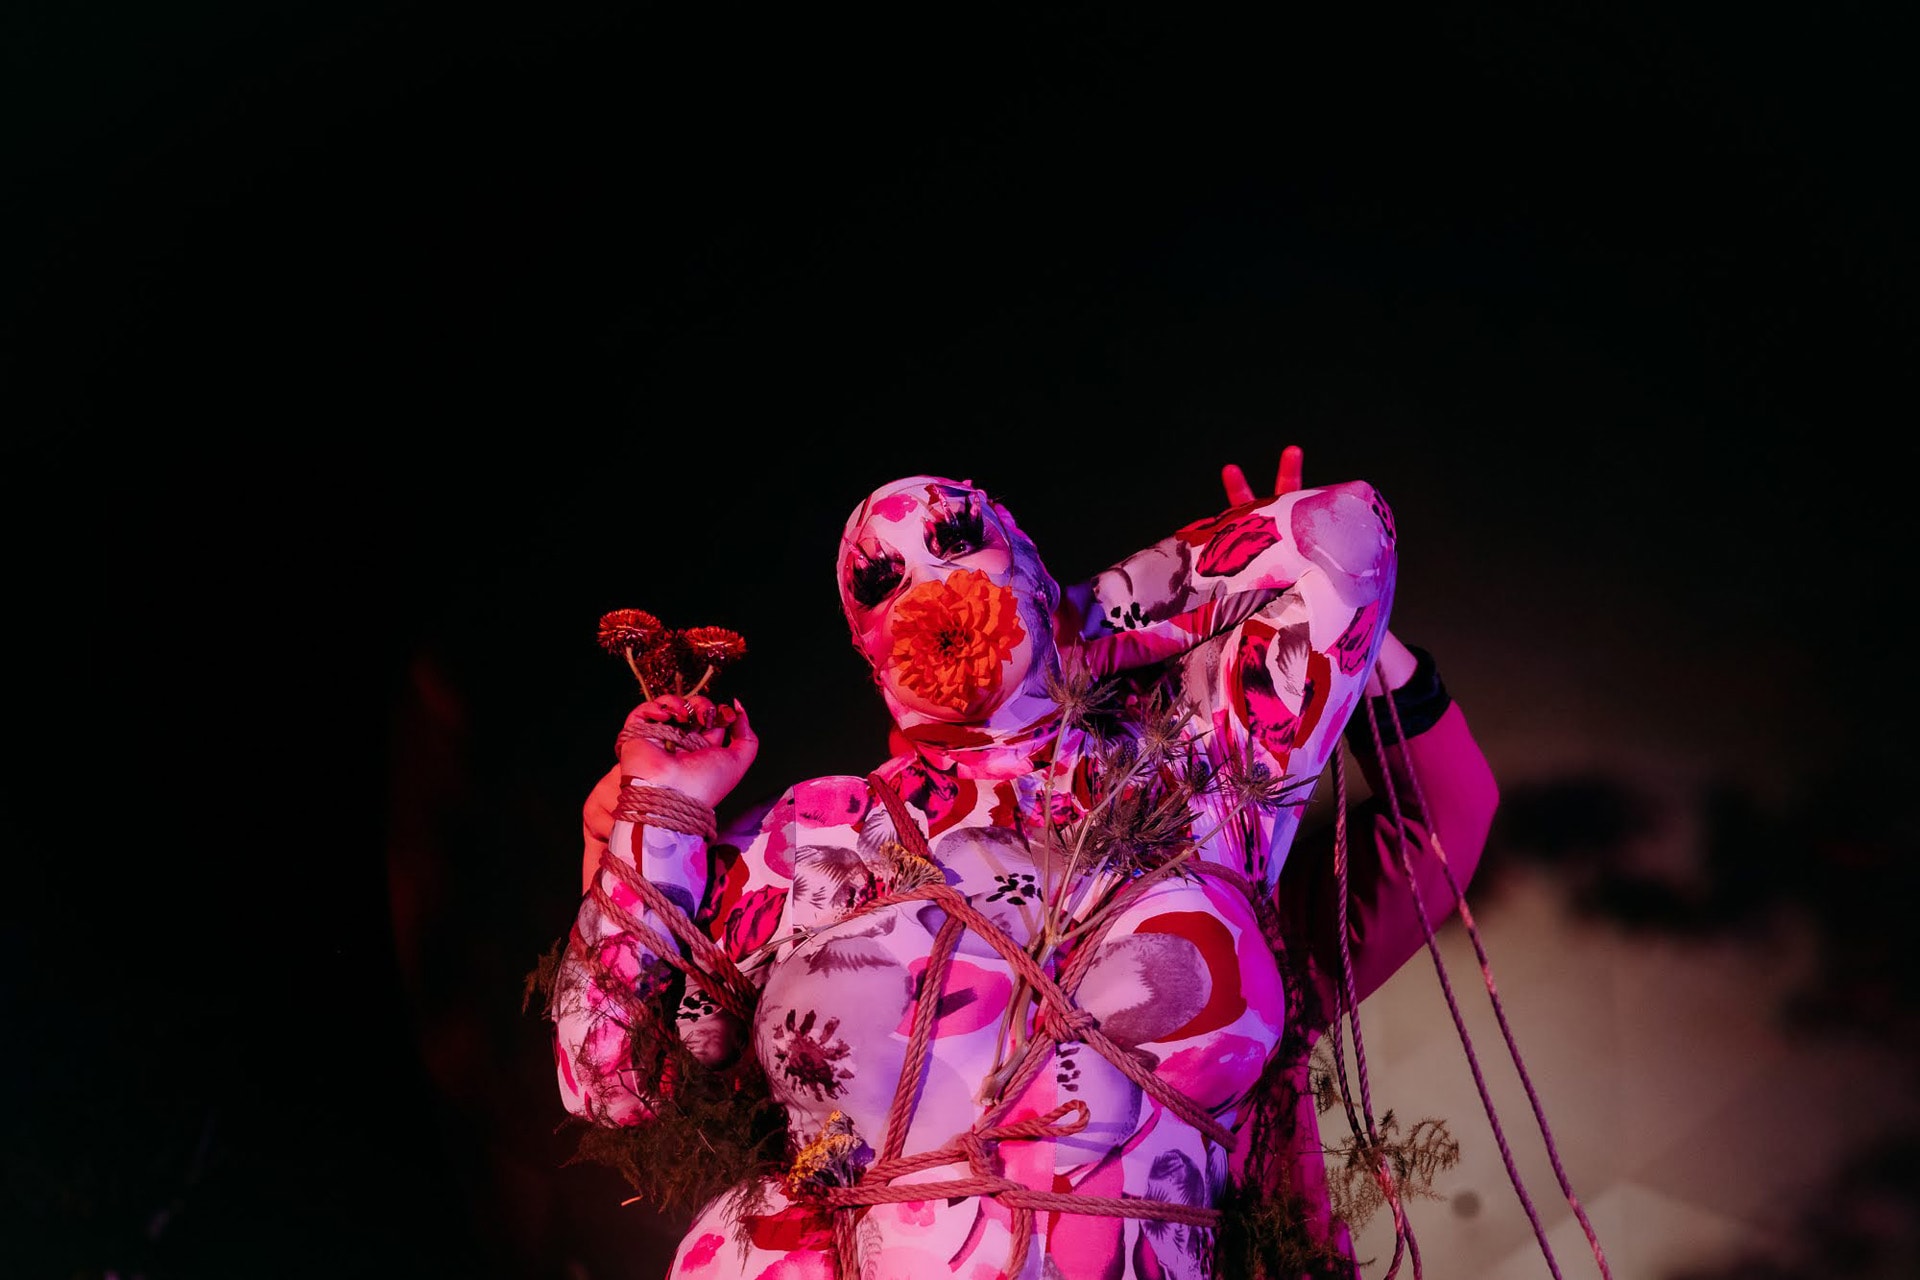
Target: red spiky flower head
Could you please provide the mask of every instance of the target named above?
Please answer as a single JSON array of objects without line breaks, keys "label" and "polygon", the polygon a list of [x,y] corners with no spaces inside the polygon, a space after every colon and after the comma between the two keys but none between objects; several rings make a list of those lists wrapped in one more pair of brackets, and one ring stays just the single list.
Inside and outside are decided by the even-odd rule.
[{"label": "red spiky flower head", "polygon": [[701,663],[717,671],[744,656],[746,652],[745,640],[737,633],[725,628],[714,626],[703,626],[683,630],[678,637],[693,657]]},{"label": "red spiky flower head", "polygon": [[637,609],[618,609],[603,614],[599,619],[597,641],[601,648],[613,656],[626,656],[634,650],[645,651],[653,647],[666,636],[666,629],[660,620],[650,613]]}]

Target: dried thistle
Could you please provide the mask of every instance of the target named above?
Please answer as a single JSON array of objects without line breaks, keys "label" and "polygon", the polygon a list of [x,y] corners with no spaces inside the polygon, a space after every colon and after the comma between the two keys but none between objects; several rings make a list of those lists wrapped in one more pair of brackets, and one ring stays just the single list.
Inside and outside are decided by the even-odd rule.
[{"label": "dried thistle", "polygon": [[1116,682],[1098,680],[1078,650],[1070,649],[1060,654],[1058,668],[1047,671],[1044,678],[1048,694],[1059,707],[1063,722],[1069,727],[1088,731],[1098,738],[1107,738],[1113,726],[1111,721],[1120,704],[1120,688]]},{"label": "dried thistle", "polygon": [[[1063,660],[1060,676],[1050,683],[1068,716],[1082,727],[1103,719],[1107,722],[1087,735],[1093,793],[1081,817],[1036,833],[1049,869],[1040,922],[1029,953],[1044,966],[1057,949],[1104,925],[1119,904],[1119,890],[1143,875],[1172,873],[1199,848],[1202,837],[1194,832],[1196,781],[1211,778],[1195,742],[1185,732],[1191,714],[1164,681],[1121,701],[1119,684],[1091,682],[1082,663]],[[1025,1013],[1035,995],[1022,981],[1017,986],[1002,1022],[999,1058],[981,1096],[997,1096],[1017,1067],[1027,1035]],[[1044,812],[1053,813],[1052,777],[1042,801]]]},{"label": "dried thistle", "polygon": [[[1139,700],[1136,719],[1139,735],[1138,748],[1142,758],[1152,764],[1176,760],[1185,767],[1196,763],[1193,738],[1188,734],[1188,726],[1194,717],[1193,709],[1177,701],[1168,685],[1163,682],[1155,685]],[[1192,774],[1188,767],[1182,777]]]},{"label": "dried thistle", "polygon": [[1236,755],[1229,759],[1217,776],[1217,785],[1232,807],[1238,810],[1254,810],[1270,812],[1298,798],[1303,791],[1309,790],[1318,779],[1311,778],[1287,780],[1284,775],[1276,776],[1263,761],[1249,761]]}]

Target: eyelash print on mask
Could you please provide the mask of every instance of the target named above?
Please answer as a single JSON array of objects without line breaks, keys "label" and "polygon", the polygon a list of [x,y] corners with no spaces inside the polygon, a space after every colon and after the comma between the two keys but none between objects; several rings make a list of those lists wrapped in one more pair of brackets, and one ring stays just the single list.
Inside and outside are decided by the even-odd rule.
[{"label": "eyelash print on mask", "polygon": [[848,574],[849,593],[863,609],[873,609],[898,588],[904,576],[902,556],[870,537],[855,545],[850,552]]},{"label": "eyelash print on mask", "polygon": [[976,492],[965,495],[965,506],[958,509],[951,505],[947,493],[935,493],[931,501],[932,516],[927,525],[927,545],[930,551],[944,559],[953,559],[984,548],[987,544],[987,535],[980,495]]}]

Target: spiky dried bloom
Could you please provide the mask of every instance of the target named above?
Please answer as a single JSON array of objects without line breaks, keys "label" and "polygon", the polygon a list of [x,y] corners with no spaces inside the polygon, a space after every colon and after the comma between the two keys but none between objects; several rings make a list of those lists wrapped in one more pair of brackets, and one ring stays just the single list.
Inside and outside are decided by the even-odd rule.
[{"label": "spiky dried bloom", "polygon": [[1302,792],[1310,790],[1317,779],[1288,779],[1283,775],[1276,775],[1263,761],[1248,761],[1235,756],[1219,771],[1216,781],[1219,790],[1234,808],[1242,811],[1255,810],[1270,812],[1301,797]]},{"label": "spiky dried bloom", "polygon": [[[1102,927],[1123,904],[1122,889],[1144,875],[1180,874],[1211,833],[1198,826],[1231,821],[1253,809],[1267,810],[1297,794],[1293,786],[1264,766],[1212,766],[1178,685],[1178,670],[1168,670],[1150,685],[1134,685],[1113,713],[1111,734],[1087,733],[1089,795],[1078,815],[1027,834],[1039,864],[1048,868],[1043,914],[1029,953],[1044,963],[1058,948]],[[999,1058],[980,1095],[997,1098],[1018,1062],[1027,1035],[1022,1018],[1036,996],[1020,983],[1003,1018]],[[1050,684],[1057,700],[1084,726],[1123,683],[1103,689],[1074,664],[1063,662],[1060,676]],[[1044,800],[1050,814],[1055,801],[1050,785]]]},{"label": "spiky dried bloom", "polygon": [[744,656],[746,652],[746,644],[743,637],[731,630],[716,626],[703,626],[683,630],[677,633],[678,640],[697,661],[718,670]]},{"label": "spiky dried bloom", "polygon": [[644,651],[651,648],[667,634],[664,625],[655,615],[639,609],[618,609],[602,614],[598,623],[597,640],[600,647],[612,656],[624,656],[633,651]]},{"label": "spiky dried bloom", "polygon": [[1191,708],[1178,702],[1168,685],[1163,682],[1155,685],[1138,700],[1135,721],[1137,725],[1139,754],[1142,759],[1156,766],[1163,762],[1176,761],[1183,769],[1183,778],[1190,774],[1196,753],[1188,727],[1195,716]]},{"label": "spiky dried bloom", "polygon": [[1063,722],[1071,728],[1087,731],[1100,738],[1109,737],[1114,727],[1113,718],[1120,705],[1120,688],[1116,682],[1098,680],[1078,650],[1068,649],[1060,654],[1057,668],[1048,670],[1044,676],[1046,691],[1059,708]]},{"label": "spiky dried bloom", "polygon": [[1174,785],[1162,788],[1134,787],[1119,793],[1100,816],[1089,842],[1100,851],[1096,866],[1102,871],[1131,878],[1175,862],[1194,847],[1190,793],[1182,786]]},{"label": "spiky dried bloom", "polygon": [[1120,731],[1095,746],[1096,795],[1077,834],[1094,856],[1089,866],[1131,877],[1184,857],[1195,846],[1193,802],[1203,795],[1213,776],[1189,729],[1193,713],[1178,698],[1167,678],[1126,698]]}]

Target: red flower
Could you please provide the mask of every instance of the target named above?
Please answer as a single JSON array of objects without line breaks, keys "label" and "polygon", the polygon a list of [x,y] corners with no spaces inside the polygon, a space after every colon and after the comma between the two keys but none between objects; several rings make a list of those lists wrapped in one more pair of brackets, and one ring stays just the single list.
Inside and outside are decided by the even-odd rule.
[{"label": "red flower", "polygon": [[1205,531],[1206,539],[1195,564],[1196,573],[1206,576],[1225,576],[1244,568],[1261,553],[1281,540],[1276,521],[1262,512],[1250,512],[1222,520]]},{"label": "red flower", "polygon": [[763,886],[744,895],[727,914],[718,939],[729,957],[737,961],[764,944],[773,936],[785,903],[786,890],[772,886]]},{"label": "red flower", "polygon": [[1331,650],[1344,674],[1353,675],[1365,663],[1368,649],[1373,640],[1380,606],[1376,599],[1357,610],[1344,632],[1335,642]]},{"label": "red flower", "polygon": [[597,632],[597,641],[601,648],[613,656],[623,656],[630,650],[645,650],[651,647],[665,635],[665,628],[659,619],[650,613],[636,609],[619,609],[603,614],[599,620]]},{"label": "red flower", "polygon": [[679,633],[679,639],[697,660],[718,669],[744,656],[746,652],[745,640],[736,632],[716,626],[704,626],[687,629]]},{"label": "red flower", "polygon": [[806,1204],[793,1204],[769,1215],[748,1215],[745,1219],[753,1246],[763,1250],[788,1253],[798,1250],[823,1251],[833,1248],[833,1230],[831,1222],[822,1212]]}]

